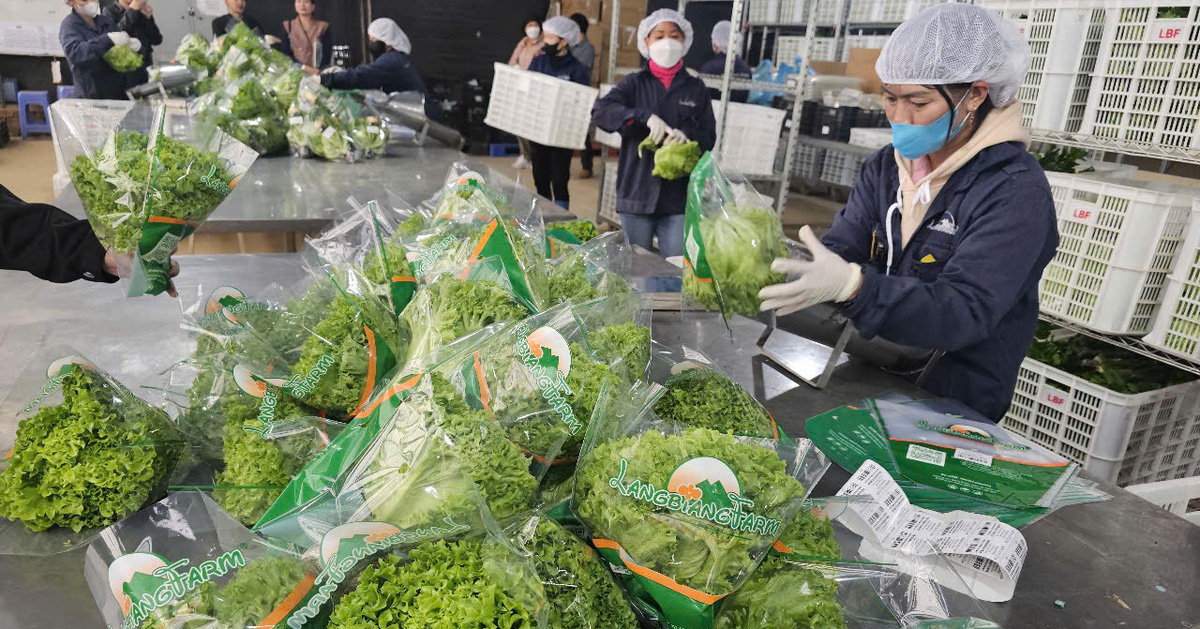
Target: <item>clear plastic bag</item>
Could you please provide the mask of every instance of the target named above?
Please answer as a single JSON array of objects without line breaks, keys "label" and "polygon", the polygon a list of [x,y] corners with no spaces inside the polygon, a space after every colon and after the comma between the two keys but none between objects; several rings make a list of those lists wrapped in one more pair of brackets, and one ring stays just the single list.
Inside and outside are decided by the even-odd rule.
[{"label": "clear plastic bag", "polygon": [[780,217],[770,202],[763,197],[741,176],[723,172],[712,154],[707,152],[695,167],[689,181],[687,198],[682,292],[685,306],[721,312],[726,319],[735,314],[752,317],[758,314],[761,303],[757,293],[764,287],[785,280],[785,275],[771,271],[772,261],[787,255]]},{"label": "clear plastic bag", "polygon": [[356,162],[385,152],[389,130],[375,118],[362,116],[361,108],[346,94],[331,91],[321,86],[318,77],[306,76],[301,79],[295,89],[295,97],[288,110],[288,125],[287,138],[293,153],[300,156],[314,155],[331,161]]},{"label": "clear plastic bag", "polygon": [[318,237],[308,239],[308,244],[322,259],[334,264],[351,266],[359,270],[364,278],[376,288],[375,292],[390,303],[395,314],[400,315],[412,300],[417,289],[417,282],[403,242],[405,221],[415,214],[384,207],[374,200],[361,204],[351,196],[347,201],[351,209]]},{"label": "clear plastic bag", "polygon": [[653,349],[649,379],[662,385],[662,390],[653,402],[653,410],[661,418],[690,426],[707,428],[736,435],[774,439],[787,439],[769,412],[750,393],[719,370],[713,362],[700,351],[684,346],[678,349],[655,343]]},{"label": "clear plastic bag", "polygon": [[217,69],[217,61],[210,44],[200,33],[189,33],[183,37],[175,53],[175,62],[186,66],[195,74],[204,73],[206,76]]},{"label": "clear plastic bag", "polygon": [[55,140],[93,229],[104,245],[132,258],[128,295],[159,294],[169,286],[170,258],[179,242],[191,233],[230,195],[258,154],[220,130],[195,123],[189,116],[171,112],[163,105],[136,104],[115,127],[97,128],[93,120],[104,117],[105,108],[75,104],[51,109],[56,129]]},{"label": "clear plastic bag", "polygon": [[702,428],[691,428],[660,419],[649,409],[656,385],[643,385],[632,390],[609,391],[601,396],[577,467],[573,500],[576,514],[591,528],[592,543],[619,576],[624,588],[642,614],[667,626],[700,629],[711,628],[719,601],[740,587],[801,507],[801,502],[829,466],[829,462],[807,439],[792,443],[726,435]]},{"label": "clear plastic bag", "polygon": [[548,260],[547,293],[541,301],[547,308],[568,301],[580,302],[602,297],[628,294],[634,291],[631,277],[632,249],[625,241],[622,232],[610,232],[578,246],[561,251],[557,257]]},{"label": "clear plastic bag", "polygon": [[[957,593],[965,586],[949,559],[937,553],[908,559],[905,566],[867,561],[858,550],[864,540],[837,520],[846,512],[848,503],[845,499],[817,499],[796,514],[767,556],[735,594],[723,601],[715,623],[715,629],[765,629],[769,628],[810,629],[890,629],[913,628],[997,629],[974,597]],[[945,579],[953,580],[957,588],[944,588]]]},{"label": "clear plastic bag", "polygon": [[573,248],[586,243],[597,237],[599,234],[593,222],[588,220],[573,220],[569,221],[559,221],[546,224],[546,258],[553,259],[565,254]]},{"label": "clear plastic bag", "polygon": [[286,110],[265,86],[257,75],[247,75],[224,84],[222,89],[212,91],[189,103],[189,110],[202,121],[216,126],[229,135],[263,155],[274,155],[286,149],[288,127],[285,118]]},{"label": "clear plastic bag", "polygon": [[63,552],[87,543],[100,529],[161,496],[187,445],[166,414],[133,395],[125,386],[70,348],[55,348],[33,357],[9,394],[18,403],[4,406],[22,408],[14,417],[6,417],[0,433],[0,509],[0,523],[0,554],[48,555]]},{"label": "clear plastic bag", "polygon": [[314,589],[317,563],[267,543],[256,537],[202,493],[189,491],[173,494],[104,530],[98,539],[88,547],[85,560],[85,576],[100,613],[109,628],[244,629],[266,626],[289,627],[288,620],[301,601],[307,601]]}]

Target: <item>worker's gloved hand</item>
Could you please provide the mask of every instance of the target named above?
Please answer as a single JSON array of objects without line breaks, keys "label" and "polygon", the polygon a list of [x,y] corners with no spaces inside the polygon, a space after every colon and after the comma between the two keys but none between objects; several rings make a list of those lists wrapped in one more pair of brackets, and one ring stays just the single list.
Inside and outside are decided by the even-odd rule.
[{"label": "worker's gloved hand", "polygon": [[[131,254],[117,252],[111,248],[106,251],[103,266],[106,273],[124,279],[132,277],[133,273],[134,262]],[[169,274],[170,278],[166,292],[170,297],[178,297],[178,292],[173,280],[179,274],[180,268],[178,262],[172,258]]]},{"label": "worker's gloved hand", "polygon": [[107,34],[110,39],[115,46],[119,46],[128,45],[131,38],[128,34],[119,31],[115,31]]},{"label": "worker's gloved hand", "polygon": [[682,144],[688,142],[689,138],[681,131],[677,129],[672,129],[667,135],[663,142],[664,145]]},{"label": "worker's gloved hand", "polygon": [[281,40],[277,37],[273,35],[266,35],[264,38],[265,43],[269,46],[273,46],[281,44]]},{"label": "worker's gloved hand", "polygon": [[649,136],[656,144],[662,144],[667,135],[674,130],[657,115],[651,115],[647,121],[647,125],[650,131]]},{"label": "worker's gloved hand", "polygon": [[136,52],[141,50],[142,43],[139,39],[135,37],[130,37],[127,46]]},{"label": "worker's gloved hand", "polygon": [[812,254],[812,260],[775,259],[771,271],[800,276],[796,280],[766,287],[760,290],[758,297],[763,300],[761,311],[778,310],[777,314],[784,315],[818,304],[828,302],[844,302],[855,296],[861,286],[862,272],[859,265],[847,262],[824,246],[809,227],[805,226],[799,232],[799,240]]}]

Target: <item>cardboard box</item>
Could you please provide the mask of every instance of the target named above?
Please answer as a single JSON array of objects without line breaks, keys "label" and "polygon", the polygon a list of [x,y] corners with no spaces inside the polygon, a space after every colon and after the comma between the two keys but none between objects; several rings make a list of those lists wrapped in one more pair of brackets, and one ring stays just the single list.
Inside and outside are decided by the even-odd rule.
[{"label": "cardboard box", "polygon": [[810,65],[817,74],[821,74],[841,76],[848,76],[847,71],[848,63],[844,62],[826,61],[821,61],[815,60],[810,62]]},{"label": "cardboard box", "polygon": [[10,137],[20,137],[20,119],[18,105],[13,105],[0,105],[0,118],[6,119]]},{"label": "cardboard box", "polygon": [[875,65],[882,49],[851,48],[849,52],[846,75],[863,79],[863,92],[868,93],[882,93],[882,84],[875,70]]}]

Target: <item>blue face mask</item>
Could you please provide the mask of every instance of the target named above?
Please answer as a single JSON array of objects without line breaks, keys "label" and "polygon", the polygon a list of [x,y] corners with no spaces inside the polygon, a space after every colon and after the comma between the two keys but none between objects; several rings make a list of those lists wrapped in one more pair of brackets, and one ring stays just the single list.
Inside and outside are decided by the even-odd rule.
[{"label": "blue face mask", "polygon": [[966,122],[966,118],[952,132],[950,129],[958,108],[969,93],[969,90],[952,109],[932,123],[924,125],[917,125],[889,122],[893,131],[893,146],[901,156],[911,161],[941,149],[962,131]]}]

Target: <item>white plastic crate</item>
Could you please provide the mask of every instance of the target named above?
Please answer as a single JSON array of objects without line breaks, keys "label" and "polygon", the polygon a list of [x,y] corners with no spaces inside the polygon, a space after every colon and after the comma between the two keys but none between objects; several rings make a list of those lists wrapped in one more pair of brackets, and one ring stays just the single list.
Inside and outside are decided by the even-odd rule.
[{"label": "white plastic crate", "polygon": [[[1119,7],[1107,11],[1105,30],[1081,132],[1085,134],[1171,147],[1200,148],[1200,28],[1200,0],[1120,0]],[[1186,10],[1188,17],[1171,17],[1169,10]]]},{"label": "white plastic crate", "polygon": [[618,171],[618,162],[614,160],[606,160],[604,166],[604,178],[600,196],[598,218],[609,222],[620,227],[620,221],[616,210],[617,194],[616,188]]},{"label": "white plastic crate", "polygon": [[[1193,360],[1200,359],[1200,219],[1190,225],[1164,292],[1164,298],[1152,330],[1144,339],[1146,343],[1168,352]],[[1194,217],[1200,212],[1200,198],[1193,199]]]},{"label": "white plastic crate", "polygon": [[576,149],[583,149],[591,120],[591,111],[598,93],[596,89],[539,73],[531,72],[496,63],[494,80],[485,124],[543,145]]},{"label": "white plastic crate", "polygon": [[[621,137],[619,133],[610,133],[597,128],[594,132],[594,136],[595,140],[605,146],[617,149],[621,148]],[[615,86],[606,83],[600,85],[598,94],[599,98],[605,96]]]},{"label": "white plastic crate", "polygon": [[802,143],[796,143],[796,154],[793,161],[792,176],[799,179],[812,181],[819,180],[821,176],[826,153],[825,149]]},{"label": "white plastic crate", "polygon": [[780,0],[750,0],[749,5],[749,20],[751,24],[773,24],[779,22]]},{"label": "white plastic crate", "polygon": [[802,25],[807,23],[809,2],[805,0],[780,0],[778,14],[775,23],[784,24]]},{"label": "white plastic crate", "polygon": [[829,149],[826,153],[820,179],[828,183],[849,187],[854,184],[865,160],[870,156],[852,152]]},{"label": "white plastic crate", "polygon": [[908,5],[908,0],[851,0],[848,19],[848,24],[879,23],[898,23],[904,20]]},{"label": "white plastic crate", "polygon": [[1045,269],[1039,288],[1041,310],[1104,333],[1137,335],[1148,332],[1157,308],[1162,301],[1163,289],[1181,245],[1192,209],[1191,196],[1172,186],[1134,181],[1111,182],[1102,176],[1051,173],[1046,173],[1052,189],[1058,222],[1059,242],[1057,253]]},{"label": "white plastic crate", "polygon": [[844,3],[840,0],[817,0],[815,10],[814,21],[817,26],[830,26],[840,23],[844,23],[844,20],[839,20],[839,9],[843,10],[842,17],[845,17],[845,4],[849,4],[849,2]]},{"label": "white plastic crate", "polygon": [[861,34],[849,34],[846,36],[841,55],[841,61],[848,62],[850,49],[855,48],[882,49],[888,38],[888,35],[865,35]]},{"label": "white plastic crate", "polygon": [[1106,15],[1105,0],[1062,0],[1050,3],[1040,0],[980,0],[979,5],[994,10],[1019,25],[1027,38],[1031,54],[1031,66],[1016,97],[1022,102],[1024,125],[1030,128],[1075,132],[1079,131],[1083,122],[1101,45]]},{"label": "white plastic crate", "polygon": [[849,144],[856,146],[878,150],[892,143],[892,132],[890,128],[852,128],[849,140]]},{"label": "white plastic crate", "polygon": [[[1142,474],[1126,474],[1127,469],[1140,469],[1148,462],[1152,475],[1163,471],[1177,473],[1181,457],[1164,458],[1160,452],[1163,447],[1176,444],[1178,453],[1185,451],[1189,440],[1200,436],[1200,380],[1137,394],[1121,394],[1026,357],[1021,365],[1013,401],[1001,425],[1052,451],[1080,464],[1090,473],[1110,482],[1123,478],[1134,480]],[[1157,441],[1150,439],[1151,435],[1161,435]]]},{"label": "white plastic crate", "polygon": [[[784,119],[788,116],[786,111],[767,107],[737,103],[729,103],[729,122],[725,129],[723,144],[720,151],[722,168],[748,175],[769,175],[773,173]],[[721,122],[720,105],[714,107],[719,129]]]},{"label": "white plastic crate", "polygon": [[[783,63],[794,64],[796,58],[804,56],[805,37],[799,36],[779,36],[776,42],[776,65]],[[830,37],[814,37],[813,44],[813,52],[810,60],[820,60],[833,61],[834,39]]]}]

